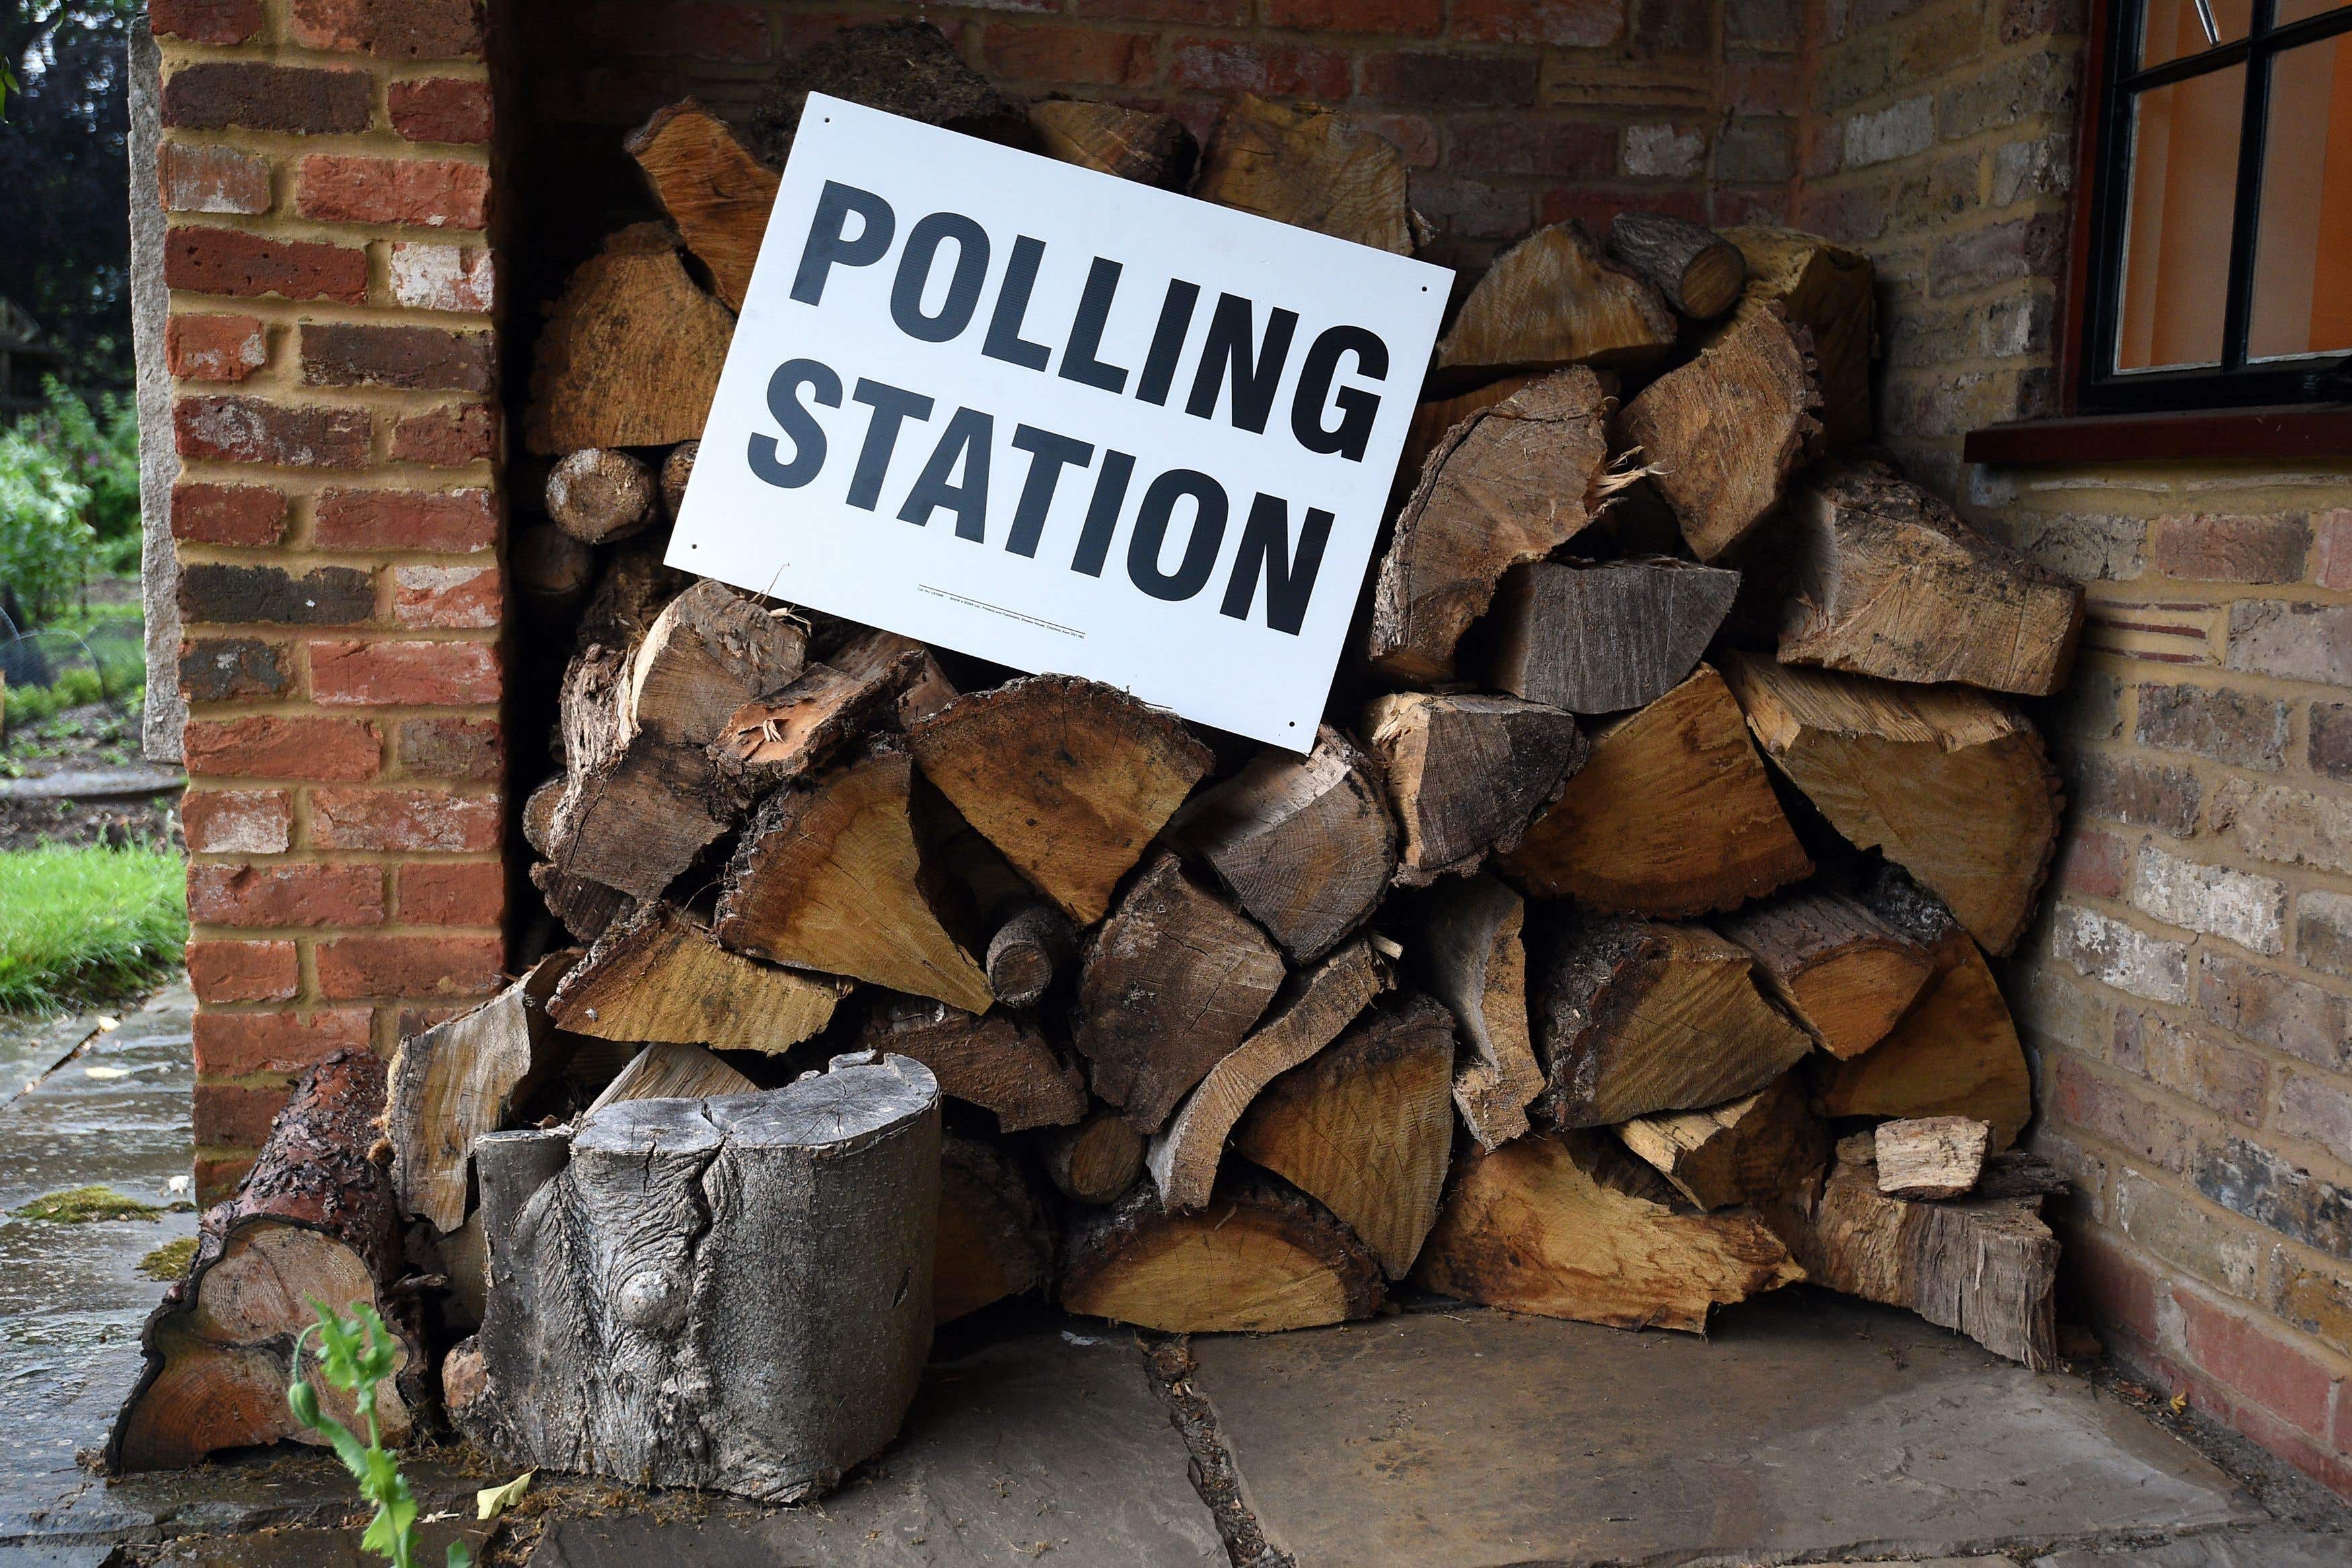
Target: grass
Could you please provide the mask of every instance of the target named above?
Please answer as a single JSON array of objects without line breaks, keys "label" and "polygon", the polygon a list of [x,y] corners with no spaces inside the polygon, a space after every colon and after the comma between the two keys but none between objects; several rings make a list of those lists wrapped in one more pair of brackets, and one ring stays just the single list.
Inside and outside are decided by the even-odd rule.
[{"label": "grass", "polygon": [[186,931],[184,865],[176,855],[162,850],[47,847],[0,854],[0,1011],[47,1012],[131,994],[168,973],[181,960]]},{"label": "grass", "polygon": [[131,1219],[150,1220],[160,1217],[163,1211],[101,1185],[87,1185],[44,1195],[10,1212],[16,1218],[53,1224],[77,1224]]}]

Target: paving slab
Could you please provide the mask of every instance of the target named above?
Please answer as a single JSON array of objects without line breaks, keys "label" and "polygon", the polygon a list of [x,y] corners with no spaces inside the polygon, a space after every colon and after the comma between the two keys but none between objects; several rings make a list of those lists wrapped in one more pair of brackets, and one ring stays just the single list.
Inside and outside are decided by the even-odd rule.
[{"label": "paving slab", "polygon": [[950,1568],[1039,1561],[1075,1564],[1223,1565],[1228,1560],[1210,1513],[1188,1482],[1188,1453],[1147,1376],[1132,1335],[1036,1325],[929,1369],[904,1434],[870,1472],[816,1505],[756,1515],[732,1512],[678,1522],[642,1515],[567,1520],[550,1526],[528,1568],[644,1568],[656,1562],[701,1568]]},{"label": "paving slab", "polygon": [[2073,1550],[2034,1558],[2031,1568],[2344,1568],[2352,1563],[2352,1536],[2312,1532],[2290,1528],[2270,1528],[2242,1531],[2207,1533],[2146,1546]]},{"label": "paving slab", "polygon": [[62,769],[33,776],[0,779],[0,802],[58,800],[105,801],[142,799],[184,789],[186,779],[179,768],[142,765],[91,769]]},{"label": "paving slab", "polygon": [[1473,1310],[1412,1312],[1360,1325],[1263,1337],[1196,1337],[1193,1384],[1210,1401],[1260,1526],[1304,1568],[1373,1563],[1474,1568],[1522,1564],[1780,1563],[1798,1557],[1962,1557],[2130,1529],[2168,1531],[2268,1517],[2205,1458],[2077,1378],[2029,1372],[1906,1313],[1800,1289],[1718,1313],[1714,1337],[1629,1332]]}]

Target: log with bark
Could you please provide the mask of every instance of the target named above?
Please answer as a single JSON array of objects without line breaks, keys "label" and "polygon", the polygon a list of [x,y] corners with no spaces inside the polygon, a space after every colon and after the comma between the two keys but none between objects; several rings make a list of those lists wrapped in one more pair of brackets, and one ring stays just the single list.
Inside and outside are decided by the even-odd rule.
[{"label": "log with bark", "polygon": [[1579,564],[1545,562],[1517,567],[1504,578],[1493,611],[1493,651],[1488,678],[1500,690],[1582,714],[1612,713],[1640,708],[1660,698],[1690,676],[1731,607],[1741,581],[1739,573],[1670,558],[1652,557]]},{"label": "log with bark", "polygon": [[1872,431],[1871,366],[1876,345],[1873,268],[1864,255],[1801,231],[1766,227],[1733,227],[1721,230],[1722,237],[1741,250],[1748,278],[1732,325],[1770,306],[1809,332],[1823,400],[1821,415],[1824,445],[1834,450],[1868,438]]},{"label": "log with bark", "polygon": [[1198,153],[1191,134],[1175,116],[1099,102],[1053,99],[1030,104],[1026,114],[1046,156],[1145,184],[1181,190],[1192,175]]},{"label": "log with bark", "polygon": [[1939,897],[1989,952],[2006,953],[2029,923],[2055,848],[2063,798],[2040,737],[2027,719],[2005,703],[1961,687],[1916,688],[1782,664],[1761,656],[1734,653],[1724,667],[1749,725],[1769,757],[1845,838],[1864,848],[1877,848]]},{"label": "log with bark", "polygon": [[986,140],[1025,149],[1034,140],[1026,117],[983,77],[963,62],[951,43],[929,20],[895,19],[838,28],[828,39],[791,57],[772,75],[750,123],[749,150],[771,169],[784,169],[808,93],[815,91]]},{"label": "log with bark", "polygon": [[516,585],[534,610],[553,619],[579,607],[594,584],[596,565],[594,552],[562,528],[543,522],[518,529],[512,539],[509,565]]},{"label": "log with bark", "polygon": [[1320,1205],[1268,1177],[1244,1176],[1227,1181],[1199,1213],[1166,1214],[1154,1190],[1140,1185],[1115,1207],[1085,1217],[1069,1241],[1059,1300],[1066,1310],[1168,1332],[1264,1331],[1325,1325],[1373,1315],[1384,1299],[1381,1270],[1370,1250]]},{"label": "log with bark", "polygon": [[544,496],[548,515],[563,532],[589,546],[625,539],[642,531],[654,521],[657,484],[651,469],[633,454],[616,449],[590,447],[566,454],[550,471]]},{"label": "log with bark", "polygon": [[939,1218],[932,1267],[931,1310],[933,1323],[943,1323],[1005,1299],[1044,1286],[1053,1276],[1055,1237],[1035,1188],[1017,1160],[984,1140],[949,1134],[942,1139]]},{"label": "log with bark", "polygon": [[709,750],[721,775],[747,792],[770,788],[807,777],[868,731],[877,715],[896,704],[924,670],[927,655],[920,645],[890,633],[876,631],[859,635],[783,685],[748,701],[730,714]]},{"label": "log with bark", "polygon": [[710,275],[716,291],[730,310],[740,312],[780,183],[779,175],[753,156],[725,124],[691,98],[659,110],[624,143],[686,245]]},{"label": "log with bark", "polygon": [[1861,902],[1833,890],[1801,889],[1717,920],[1716,930],[1755,958],[1760,980],[1832,1057],[1854,1058],[1879,1041],[1912,1004],[1933,973],[1933,960],[1927,951],[1879,920]]},{"label": "log with bark", "polygon": [[1611,256],[1651,281],[1676,311],[1694,320],[1707,321],[1721,315],[1739,300],[1747,276],[1747,261],[1737,247],[1706,226],[1671,215],[1626,211],[1616,215],[1605,240]]},{"label": "log with bark", "polygon": [[735,323],[727,309],[695,285],[679,257],[676,234],[662,225],[644,224],[619,232],[574,273],[539,336],[525,426],[527,450],[553,458],[582,448],[658,446],[700,437]]},{"label": "log with bark", "polygon": [[1412,226],[1407,205],[1407,173],[1403,159],[1392,143],[1319,104],[1285,105],[1246,93],[1226,106],[1204,151],[1193,196],[1393,253],[1409,256],[1413,248]]},{"label": "log with bark", "polygon": [[1608,258],[1580,222],[1572,220],[1542,228],[1502,253],[1466,297],[1437,350],[1437,378],[1573,364],[1644,366],[1664,359],[1674,348],[1678,324],[1654,285]]},{"label": "log with bark", "polygon": [[671,905],[654,903],[607,931],[553,994],[549,1009],[555,1025],[572,1034],[615,1041],[693,1043],[714,1048],[779,1054],[823,1031],[849,987],[838,979],[796,972],[750,959],[721,945],[702,923]]},{"label": "log with bark", "polygon": [[1076,932],[1069,918],[1050,902],[1040,900],[1021,903],[1001,920],[992,916],[985,921],[993,928],[983,961],[991,988],[1001,1004],[1015,1007],[1034,1006],[1041,1000],[1058,976],[1069,971],[1075,961]]},{"label": "log with bark", "polygon": [[864,1048],[911,1058],[931,1070],[943,1094],[982,1107],[994,1114],[1000,1131],[1075,1123],[1086,1114],[1088,1103],[1084,1081],[1076,1063],[1051,1044],[1030,1018],[999,1011],[980,1016],[927,998],[897,994],[884,999],[867,1014],[858,1042]]},{"label": "log with bark", "polygon": [[1572,897],[1600,910],[1679,917],[1727,909],[1810,874],[1812,868],[1779,804],[1733,696],[1715,668],[1702,663],[1691,677],[1651,705],[1593,731],[1588,761],[1509,854],[1498,858],[1498,869],[1535,897]]},{"label": "log with bark", "polygon": [[1785,1200],[1808,1202],[1832,1151],[1828,1131],[1809,1110],[1798,1073],[1791,1072],[1753,1094],[1713,1107],[1633,1118],[1614,1129],[1621,1142],[1666,1179],[1685,1199],[1704,1210]]},{"label": "log with bark", "polygon": [[1990,1130],[1989,1123],[1969,1117],[1947,1116],[1890,1121],[1874,1129],[1874,1148],[1879,1191],[1893,1197],[1918,1200],[1937,1200],[1961,1197],[1975,1188],[1984,1170]]},{"label": "log with bark", "polygon": [[1444,1004],[1455,1018],[1460,1044],[1452,1086],[1454,1102],[1472,1137],[1489,1150],[1528,1131],[1527,1107],[1545,1084],[1531,1045],[1524,932],[1525,903],[1507,884],[1488,874],[1440,884],[1424,900],[1422,921],[1406,962],[1415,984]]},{"label": "log with bark", "polygon": [[1507,697],[1404,693],[1376,699],[1362,714],[1361,731],[1381,765],[1389,799],[1404,831],[1396,880],[1404,886],[1424,886],[1444,875],[1465,875],[1476,869],[1491,852],[1507,851],[1583,760],[1587,745],[1571,715],[1557,708]]},{"label": "log with bark", "polygon": [[[295,1419],[287,1402],[298,1335],[317,1321],[313,1299],[346,1310],[354,1303],[373,1306],[392,1330],[394,1374],[376,1390],[375,1419],[388,1445],[401,1444],[418,1422],[425,1396],[417,1294],[402,1289],[402,1240],[393,1177],[369,1156],[385,1105],[385,1064],[366,1053],[339,1049],[302,1077],[236,1195],[205,1213],[186,1274],[168,1289],[140,1333],[143,1364],[108,1437],[103,1458],[110,1474],[185,1468],[217,1451],[291,1440],[318,1445],[325,1440]],[[323,1412],[351,1425],[356,1420],[351,1394],[328,1384],[314,1356],[301,1369]]]},{"label": "log with bark", "polygon": [[1066,1196],[1083,1205],[1108,1205],[1115,1202],[1135,1185],[1144,1171],[1145,1147],[1143,1138],[1125,1117],[1105,1110],[1092,1113],[1073,1125],[1053,1129],[1037,1139],[1038,1153],[1050,1183]]},{"label": "log with bark", "polygon": [[680,511],[684,497],[690,481],[699,444],[698,439],[681,442],[669,452],[663,461],[658,479],[658,486],[664,517],[675,521]]}]

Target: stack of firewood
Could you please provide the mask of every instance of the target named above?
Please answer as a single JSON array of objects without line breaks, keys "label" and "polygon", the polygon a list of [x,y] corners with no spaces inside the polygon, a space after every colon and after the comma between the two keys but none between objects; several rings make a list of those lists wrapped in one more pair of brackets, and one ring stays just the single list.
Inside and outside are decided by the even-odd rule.
[{"label": "stack of firewood", "polygon": [[821,89],[1401,252],[1423,236],[1395,149],[1333,111],[1239,100],[1197,160],[1174,121],[1096,103],[1008,104],[919,24],[854,29],[789,66],[748,142],[689,100],[661,111],[629,143],[669,222],[624,230],[574,275],[542,331],[526,441],[548,463],[546,521],[520,533],[515,563],[541,631],[571,631],[555,772],[524,808],[535,883],[565,934],[505,996],[406,1041],[389,1075],[389,1187],[440,1258],[439,1322],[457,1333],[481,1311],[489,1180],[476,1142],[641,1099],[742,1094],[859,1048],[923,1062],[948,1100],[930,1306],[938,1321],[1029,1291],[1081,1312],[1169,1331],[1277,1330],[1366,1316],[1403,1284],[1512,1309],[1616,1325],[1703,1329],[1710,1307],[1801,1279],[1914,1309],[2032,1365],[2052,1362],[2050,1169],[2010,1148],[2031,1112],[2026,1063],[1988,962],[2028,927],[2053,847],[2061,799],[2041,741],[2011,699],[2059,689],[2080,627],[2079,590],[1988,540],[1867,450],[1873,295],[1865,259],[1811,236],[1625,213],[1601,243],[1575,222],[1544,228],[1500,255],[1454,310],[1399,476],[1395,517],[1325,725],[1306,756],[1202,732],[1119,691],[1063,675],[1022,676],[667,569],[660,556],[756,253],[800,95]]}]

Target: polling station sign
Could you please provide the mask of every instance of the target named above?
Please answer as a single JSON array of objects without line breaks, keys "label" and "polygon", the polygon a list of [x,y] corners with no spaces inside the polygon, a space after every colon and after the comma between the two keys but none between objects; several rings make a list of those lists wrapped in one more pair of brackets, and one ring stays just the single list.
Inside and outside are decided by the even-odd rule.
[{"label": "polling station sign", "polygon": [[682,569],[1023,669],[1087,676],[1202,722],[1303,752],[1312,744],[1451,281],[1445,269],[813,94],[793,147],[667,557]]}]

